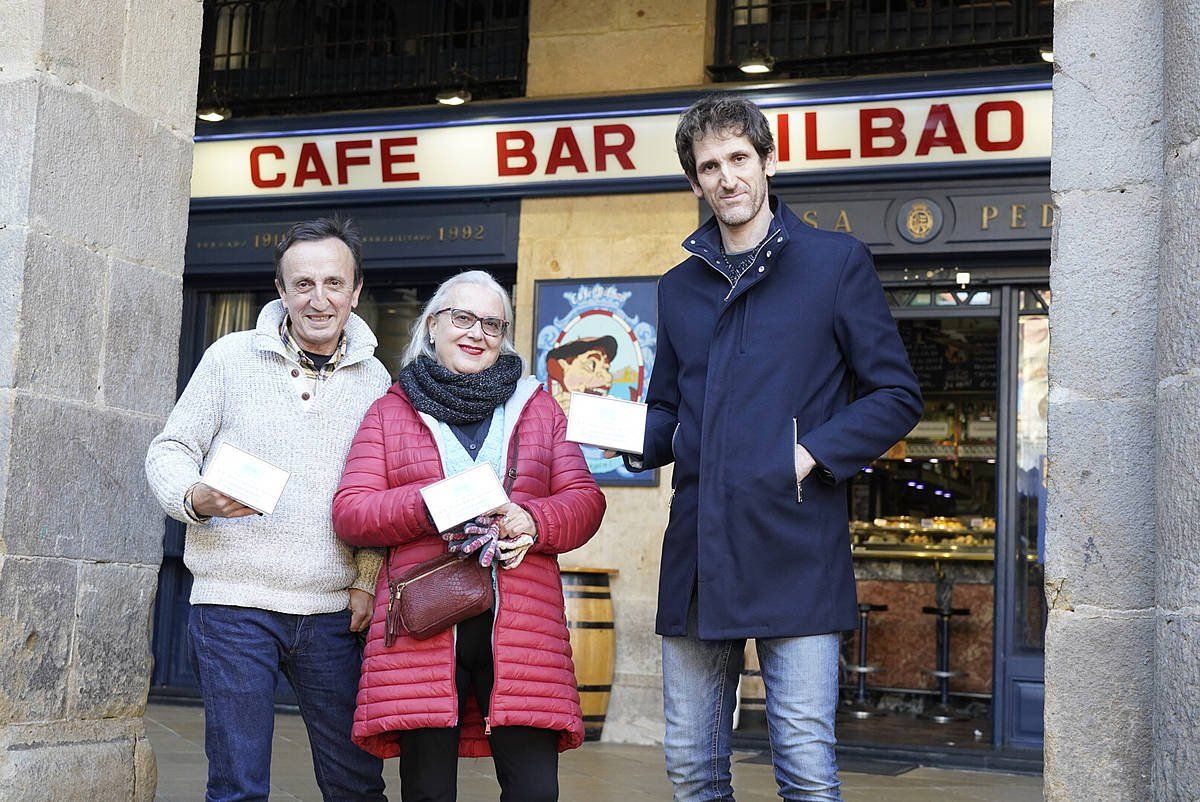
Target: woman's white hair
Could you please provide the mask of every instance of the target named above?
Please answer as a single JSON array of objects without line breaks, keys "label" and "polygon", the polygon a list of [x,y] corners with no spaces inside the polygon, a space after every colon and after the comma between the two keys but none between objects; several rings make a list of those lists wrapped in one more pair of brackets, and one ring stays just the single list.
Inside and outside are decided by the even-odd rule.
[{"label": "woman's white hair", "polygon": [[513,344],[513,307],[509,293],[486,271],[474,270],[458,274],[448,279],[439,286],[419,317],[412,324],[410,342],[402,354],[400,365],[402,369],[423,355],[437,362],[437,354],[429,339],[428,323],[439,310],[447,308],[455,288],[462,285],[473,285],[483,287],[495,293],[501,301],[504,319],[509,323],[502,337],[500,348],[501,354],[510,354],[521,358]]}]

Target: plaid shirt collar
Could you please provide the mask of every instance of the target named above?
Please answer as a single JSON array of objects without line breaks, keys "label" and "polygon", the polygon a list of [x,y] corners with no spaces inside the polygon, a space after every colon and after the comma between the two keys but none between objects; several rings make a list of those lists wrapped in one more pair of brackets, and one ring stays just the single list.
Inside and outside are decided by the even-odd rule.
[{"label": "plaid shirt collar", "polygon": [[345,355],[347,348],[347,340],[344,330],[341,334],[337,348],[327,363],[319,368],[303,351],[292,335],[290,329],[290,316],[285,315],[280,327],[280,337],[284,348],[288,356],[300,365],[304,371],[307,378],[322,381],[328,378]]}]

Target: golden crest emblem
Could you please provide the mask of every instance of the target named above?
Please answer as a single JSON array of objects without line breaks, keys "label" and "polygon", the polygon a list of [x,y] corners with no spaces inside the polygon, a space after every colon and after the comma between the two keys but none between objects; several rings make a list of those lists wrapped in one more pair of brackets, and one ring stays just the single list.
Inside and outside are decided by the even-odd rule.
[{"label": "golden crest emblem", "polygon": [[923,240],[927,238],[936,226],[934,216],[927,204],[922,202],[914,202],[906,218],[906,228],[914,240]]}]

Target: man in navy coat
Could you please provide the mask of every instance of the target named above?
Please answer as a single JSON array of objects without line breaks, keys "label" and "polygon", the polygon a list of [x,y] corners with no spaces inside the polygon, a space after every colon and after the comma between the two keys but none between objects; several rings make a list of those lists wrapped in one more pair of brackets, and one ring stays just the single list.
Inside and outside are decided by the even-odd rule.
[{"label": "man in navy coat", "polygon": [[674,462],[672,503],[664,540],[656,631],[662,635],[667,763],[677,802],[733,799],[730,778],[731,719],[745,638],[755,638],[764,680],[774,765],[781,797],[788,800],[840,800],[834,750],[840,633],[857,623],[845,482],[911,430],[922,413],[921,395],[866,246],[848,235],[814,230],[767,192],[777,164],[773,138],[762,112],[746,98],[716,94],[700,100],[681,115],[675,138],[680,161],[695,194],[707,201],[715,216],[682,243],[691,256],[664,275],[658,287],[659,348],[648,394],[649,413],[642,457],[625,457],[631,468],[649,469]]}]

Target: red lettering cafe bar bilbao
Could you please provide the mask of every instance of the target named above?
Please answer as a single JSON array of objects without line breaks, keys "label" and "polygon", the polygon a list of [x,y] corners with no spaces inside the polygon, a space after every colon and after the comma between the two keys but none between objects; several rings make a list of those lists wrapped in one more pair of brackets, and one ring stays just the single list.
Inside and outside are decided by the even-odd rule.
[{"label": "red lettering cafe bar bilbao", "polygon": [[[466,125],[417,124],[403,127],[200,141],[197,145],[193,197],[204,198],[380,189],[516,186],[553,180],[563,182],[599,177],[613,179],[679,178],[679,168],[672,143],[677,112],[536,120],[523,118]],[[817,170],[868,169],[873,165],[916,167],[999,160],[1049,158],[1050,91],[1033,91],[899,97],[873,102],[854,101],[767,107],[775,134],[781,175]]]},{"label": "red lettering cafe bar bilbao", "polygon": [[[861,606],[859,629],[845,637],[840,740],[902,751],[952,743],[984,751],[1041,745],[1044,606],[1042,591],[1049,286],[1051,93],[1046,69],[1019,69],[740,87],[763,108],[776,136],[779,168],[771,189],[809,225],[848,232],[869,245],[926,401],[925,416],[912,432],[845,485]],[[611,356],[609,391],[640,400],[653,367],[656,332],[654,281],[681,258],[678,244],[709,212],[689,191],[672,140],[678,114],[710,86],[668,92],[519,100],[199,124],[197,131],[185,273],[180,375],[185,382],[208,344],[226,332],[252,327],[258,308],[272,297],[271,249],[291,222],[335,211],[351,214],[363,228],[367,281],[358,310],[379,337],[379,356],[393,372],[413,321],[439,281],[465,268],[486,268],[515,291],[517,345],[553,393],[577,380],[549,355],[569,337],[609,335],[623,346]],[[595,453],[588,461],[609,498],[606,554],[635,555],[611,584],[616,620],[617,682],[655,659],[633,629],[652,629],[652,577],[635,576],[657,565],[662,526],[671,474],[626,475]],[[182,530],[170,529],[157,606],[155,689],[158,694],[194,694],[184,635],[189,578],[182,564]],[[740,688],[738,738],[764,740],[763,700],[751,646]],[[614,218],[649,227],[662,245],[644,246],[646,230],[616,230]]]}]

